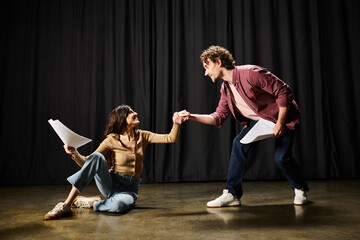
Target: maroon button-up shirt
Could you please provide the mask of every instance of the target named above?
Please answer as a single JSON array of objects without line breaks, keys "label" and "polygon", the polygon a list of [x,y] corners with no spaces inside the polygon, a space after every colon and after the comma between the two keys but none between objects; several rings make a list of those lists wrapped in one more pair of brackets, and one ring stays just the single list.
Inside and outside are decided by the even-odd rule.
[{"label": "maroon button-up shirt", "polygon": [[[232,83],[247,105],[260,117],[269,121],[276,122],[278,117],[279,107],[289,107],[289,108],[285,123],[288,128],[295,129],[295,125],[300,122],[300,110],[293,97],[292,91],[289,86],[273,74],[263,67],[252,65],[243,65],[241,66],[236,66],[233,71],[233,76]],[[236,109],[234,104],[231,99],[230,90],[226,87],[225,80],[220,89],[221,97],[215,112],[211,114],[214,117],[217,127],[221,127],[231,111],[235,119],[246,126],[247,120],[249,120],[240,114]]]}]

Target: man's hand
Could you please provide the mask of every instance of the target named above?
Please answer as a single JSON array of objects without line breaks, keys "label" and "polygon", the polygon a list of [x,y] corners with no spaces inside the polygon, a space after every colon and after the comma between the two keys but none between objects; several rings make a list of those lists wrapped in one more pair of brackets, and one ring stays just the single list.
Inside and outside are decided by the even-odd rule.
[{"label": "man's hand", "polygon": [[285,127],[286,129],[285,122],[289,107],[279,107],[279,109],[278,118],[276,123],[273,129],[274,138],[277,138],[281,136],[285,133]]},{"label": "man's hand", "polygon": [[278,122],[277,122],[273,128],[273,134],[274,138],[277,138],[281,136],[285,133],[285,125]]},{"label": "man's hand", "polygon": [[189,115],[191,114],[186,115],[188,114],[184,114],[184,112],[182,112],[187,110],[183,110],[183,111],[179,113],[180,112],[175,112],[173,115],[173,122],[177,124],[181,124],[189,119]]},{"label": "man's hand", "polygon": [[184,109],[185,110],[180,111],[179,114],[180,117],[184,117],[187,121],[188,120],[190,116],[190,112],[188,112],[188,111]]}]

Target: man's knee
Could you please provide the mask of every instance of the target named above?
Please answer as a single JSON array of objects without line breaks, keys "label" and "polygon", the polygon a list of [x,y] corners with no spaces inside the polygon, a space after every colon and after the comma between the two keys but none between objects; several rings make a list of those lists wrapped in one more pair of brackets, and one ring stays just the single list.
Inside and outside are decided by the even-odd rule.
[{"label": "man's knee", "polygon": [[233,140],[233,144],[235,144],[239,143],[240,145],[240,140],[244,137],[240,135],[240,134],[236,136]]},{"label": "man's knee", "polygon": [[242,138],[242,136],[238,136],[234,138],[232,146],[232,151],[239,152],[243,152],[245,154],[248,152],[250,144],[244,144],[240,143],[240,141]]},{"label": "man's knee", "polygon": [[236,136],[233,140],[233,143],[232,144],[233,148],[242,148],[246,146],[246,144],[244,144],[240,143],[240,141],[242,138],[242,136],[238,136],[240,135]]}]

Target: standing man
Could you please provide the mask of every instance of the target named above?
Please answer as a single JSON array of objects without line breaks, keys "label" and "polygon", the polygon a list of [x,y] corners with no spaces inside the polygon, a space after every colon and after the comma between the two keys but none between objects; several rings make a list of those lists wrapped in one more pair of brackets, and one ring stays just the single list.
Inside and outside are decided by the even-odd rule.
[{"label": "standing man", "polygon": [[185,110],[180,114],[187,117],[191,120],[219,127],[221,127],[230,113],[245,126],[235,138],[233,142],[226,185],[222,195],[214,200],[207,203],[207,207],[214,207],[237,206],[241,205],[240,199],[243,195],[242,182],[248,151],[252,143],[248,144],[243,144],[239,141],[244,137],[260,118],[274,122],[273,135],[275,139],[275,162],[285,175],[295,192],[294,205],[302,205],[307,203],[307,197],[308,185],[301,175],[299,168],[292,155],[292,148],[296,126],[299,122],[300,111],[293,97],[292,91],[289,86],[263,67],[252,65],[248,65],[236,66],[231,53],[226,49],[219,46],[210,46],[208,49],[204,50],[200,57],[205,69],[205,76],[210,77],[213,82],[223,78],[223,83],[220,90],[221,96],[216,111],[211,114],[191,114]]}]

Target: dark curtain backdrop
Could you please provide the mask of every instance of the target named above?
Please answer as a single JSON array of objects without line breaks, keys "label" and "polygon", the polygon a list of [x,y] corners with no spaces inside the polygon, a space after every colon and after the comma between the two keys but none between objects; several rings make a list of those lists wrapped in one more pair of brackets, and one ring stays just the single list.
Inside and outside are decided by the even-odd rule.
[{"label": "dark curtain backdrop", "polygon": [[[203,49],[211,45],[220,45],[230,49],[238,64],[257,64],[267,68],[290,85],[302,112],[302,121],[295,140],[294,155],[307,179],[358,178],[360,174],[358,152],[360,131],[358,124],[360,120],[360,81],[358,71],[360,67],[360,1],[341,0],[243,0],[224,1],[212,0],[88,0],[45,0],[40,1],[9,1],[1,7],[0,73],[1,79],[1,111],[0,126],[1,150],[0,185],[66,184],[66,177],[80,169],[63,150],[63,144],[47,122],[51,118],[60,120],[72,130],[94,140],[78,150],[85,155],[92,153],[102,140],[109,112],[119,104],[130,104],[139,114],[140,128],[159,133],[168,133],[172,125],[172,114],[185,108],[192,113],[210,113],[215,110],[220,96],[220,82],[214,84],[205,76],[199,57]],[[180,140],[176,143],[148,145],[142,178],[146,182],[218,181],[226,179],[232,140],[242,127],[231,116],[221,129],[194,122],[186,122],[181,128]],[[273,138],[255,144],[250,153],[245,178],[250,180],[285,179],[273,162]]]}]

